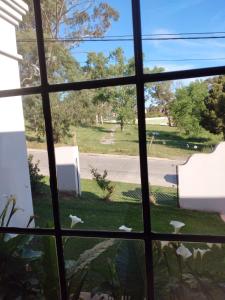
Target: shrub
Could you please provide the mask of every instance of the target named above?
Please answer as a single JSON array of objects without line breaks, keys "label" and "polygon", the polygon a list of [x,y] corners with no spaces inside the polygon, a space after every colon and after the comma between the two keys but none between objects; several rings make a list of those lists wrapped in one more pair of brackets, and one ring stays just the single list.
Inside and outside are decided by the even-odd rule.
[{"label": "shrub", "polygon": [[35,164],[33,161],[33,155],[29,155],[28,157],[28,161],[30,177],[31,187],[33,193],[37,192],[37,190],[41,183],[44,177],[44,176],[40,174],[40,170],[39,165],[40,161],[38,160]]},{"label": "shrub", "polygon": [[106,179],[106,178],[108,174],[107,170],[104,170],[103,175],[102,175],[98,172],[96,168],[91,168],[91,174],[93,175],[93,179],[97,182],[97,184],[103,192],[104,196],[103,199],[107,201],[108,201],[112,200],[110,199],[115,189],[115,187],[110,180]]}]

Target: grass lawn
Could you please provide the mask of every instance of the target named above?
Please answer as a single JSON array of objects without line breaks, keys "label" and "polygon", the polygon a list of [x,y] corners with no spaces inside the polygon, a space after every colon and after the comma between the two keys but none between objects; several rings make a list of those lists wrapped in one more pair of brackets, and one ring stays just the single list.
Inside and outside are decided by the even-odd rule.
[{"label": "grass lawn", "polygon": [[[137,125],[127,125],[122,133],[117,124],[104,124],[103,126],[83,127],[78,127],[71,130],[75,133],[73,138],[66,138],[63,143],[55,145],[59,146],[67,144],[69,145],[73,145],[75,139],[79,147],[80,152],[93,153],[116,154],[133,155],[138,155],[138,132]],[[152,145],[148,144],[148,156],[157,157],[162,157],[175,159],[176,158],[184,158],[196,152],[210,152],[215,144],[222,140],[222,136],[216,136],[205,131],[203,131],[201,135],[191,138],[187,138],[180,133],[177,128],[173,127],[154,125],[147,125],[147,140],[150,141],[153,132],[157,132],[158,134],[154,139]],[[45,141],[37,142],[33,133],[27,131],[27,143],[29,148],[46,148]],[[114,136],[114,144],[103,144],[100,142],[104,139],[110,138],[111,129],[116,129]]]},{"label": "grass lawn", "polygon": [[[84,222],[83,224],[78,224],[76,228],[85,229],[110,230],[117,230],[119,226],[124,225],[131,227],[135,231],[143,231],[142,210],[140,199],[140,185],[124,183],[115,183],[116,188],[115,193],[111,202],[103,202],[101,191],[93,180],[88,180],[82,179],[82,195],[79,199],[69,195],[61,194],[59,200],[60,204],[61,220],[62,226],[68,228],[70,224],[69,214],[80,216]],[[211,234],[225,234],[225,223],[222,222],[218,214],[179,209],[177,206],[177,198],[176,189],[170,188],[152,187],[152,192],[156,198],[158,204],[152,206],[152,226],[154,231],[161,232],[172,232],[172,227],[168,224],[172,220],[178,220],[184,222],[186,225],[182,231],[186,233]],[[49,189],[46,178],[39,195],[34,196],[34,210],[37,217],[36,224],[41,227],[46,226],[47,222],[52,223],[51,205]]]},{"label": "grass lawn", "polygon": [[[133,231],[143,231],[142,210],[140,200],[140,186],[133,184],[115,182],[116,190],[111,202],[103,202],[101,192],[94,181],[90,180],[82,180],[82,197],[76,198],[70,195],[61,194],[59,199],[60,205],[61,219],[62,227],[69,228],[71,223],[69,217],[70,214],[80,216],[84,222],[83,224],[77,224],[76,228],[85,229],[110,230],[116,230],[123,224],[127,226],[132,227]],[[153,186],[152,191],[157,201],[157,205],[152,205],[152,226],[154,231],[161,232],[172,232],[172,227],[168,224],[172,220],[179,220],[186,224],[182,232],[186,233],[205,234],[225,234],[225,225],[216,213],[208,213],[179,209],[177,206],[177,198],[176,189],[159,187]],[[93,262],[89,269],[88,276],[84,284],[83,291],[90,291],[98,286],[108,278],[111,279],[108,265],[109,259],[115,260],[118,244],[115,244]],[[50,226],[53,224],[48,178],[46,177],[39,194],[34,196],[34,210],[37,217],[36,221],[36,225],[41,227]],[[66,259],[77,259],[85,251],[95,246],[102,239],[92,238],[84,238],[76,237],[68,239],[64,252]],[[136,240],[130,243],[138,243],[144,252],[144,243]],[[144,261],[140,259],[138,264],[144,264]],[[214,267],[214,260],[212,264]]]}]

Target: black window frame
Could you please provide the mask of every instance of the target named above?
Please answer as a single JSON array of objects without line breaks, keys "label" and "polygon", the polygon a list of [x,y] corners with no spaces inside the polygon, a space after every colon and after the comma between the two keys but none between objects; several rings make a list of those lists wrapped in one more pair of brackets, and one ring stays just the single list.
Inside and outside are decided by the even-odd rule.
[{"label": "black window frame", "polygon": [[[182,234],[160,233],[151,231],[151,210],[149,200],[149,189],[146,138],[145,109],[145,105],[144,84],[153,82],[193,78],[217,75],[225,75],[225,66],[193,69],[150,74],[145,74],[143,68],[142,40],[141,25],[140,0],[130,0],[132,4],[133,36],[135,60],[135,75],[126,77],[67,83],[57,84],[49,84],[48,81],[45,52],[40,0],[33,0],[36,26],[36,30],[41,83],[40,86],[7,90],[0,91],[0,99],[4,97],[20,96],[37,94],[41,94],[46,133],[50,177],[50,183],[54,223],[54,229],[42,228],[30,228],[0,227],[0,232],[5,233],[26,234],[38,236],[42,236],[51,235],[55,237],[58,263],[61,300],[68,299],[67,294],[63,247],[62,240],[64,236],[76,237],[113,238],[135,240],[142,240],[145,244],[145,252],[147,287],[147,299],[154,299],[154,278],[153,265],[152,244],[154,240],[169,241],[200,242],[219,243],[225,243],[225,236],[217,235]],[[136,85],[136,90],[138,117],[139,151],[140,160],[141,182],[144,229],[143,232],[122,232],[72,229],[62,229],[60,222],[60,213],[59,209],[55,157],[49,94],[54,92],[73,91],[125,85],[132,85]]]}]

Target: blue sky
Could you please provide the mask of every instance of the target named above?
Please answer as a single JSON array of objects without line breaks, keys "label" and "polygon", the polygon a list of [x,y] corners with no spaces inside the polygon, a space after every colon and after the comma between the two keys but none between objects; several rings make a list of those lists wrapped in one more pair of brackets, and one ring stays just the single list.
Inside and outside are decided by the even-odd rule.
[{"label": "blue sky", "polygon": [[[142,18],[142,34],[171,34],[193,32],[200,32],[225,31],[225,0],[141,0]],[[168,41],[143,41],[143,48],[146,67],[162,66],[167,70],[173,70],[186,69],[211,66],[219,66],[225,64],[225,43],[225,39],[215,39],[213,40],[190,40]],[[93,51],[97,52],[101,51],[107,54],[114,49],[118,47],[122,47],[127,58],[133,57],[133,43],[128,42],[85,42],[72,51],[79,62],[85,62],[86,58],[86,54],[81,52]],[[107,2],[120,13],[120,17],[119,21],[113,23],[112,27],[107,31],[106,35],[127,35],[132,34],[131,5],[131,0],[108,0]],[[218,60],[170,61],[170,60],[189,59],[197,59],[201,58],[205,59],[224,58]],[[167,61],[154,62],[150,60],[169,60]]]}]

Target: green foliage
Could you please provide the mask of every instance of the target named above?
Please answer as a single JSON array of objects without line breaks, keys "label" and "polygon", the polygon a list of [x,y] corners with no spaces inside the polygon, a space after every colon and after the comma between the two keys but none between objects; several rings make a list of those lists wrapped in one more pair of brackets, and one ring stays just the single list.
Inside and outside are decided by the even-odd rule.
[{"label": "green foliage", "polygon": [[98,172],[96,168],[91,168],[91,174],[93,175],[93,179],[95,180],[97,184],[103,192],[104,194],[104,195],[103,199],[106,201],[110,201],[110,199],[115,189],[115,187],[111,182],[111,181],[106,178],[108,174],[107,170],[104,170],[103,175],[102,175]]},{"label": "green foliage", "polygon": [[[41,292],[41,288],[35,272],[35,263],[41,258],[42,252],[32,250],[31,245],[33,238],[31,235],[15,235],[4,233],[0,233],[0,299],[40,299]],[[10,226],[10,222],[15,214],[19,210],[16,206],[16,199],[12,196],[10,196],[7,201],[5,206],[0,216],[0,220],[1,226],[6,227]],[[28,224],[29,227],[30,220]]]},{"label": "green foliage", "polygon": [[204,99],[207,96],[208,92],[207,84],[202,81],[196,81],[191,83],[187,86],[176,89],[175,96],[173,100],[170,104],[170,110],[173,121],[180,130],[184,131],[185,135],[189,136],[198,134],[201,130],[200,121],[202,112],[205,110]]},{"label": "green foliage", "polygon": [[225,254],[223,245],[219,244],[211,244],[189,243],[182,244],[181,242],[177,242],[155,241],[153,244],[154,267],[155,291],[156,300],[173,300],[182,299],[187,300],[191,299],[210,300],[215,299],[222,300],[225,296],[225,290],[224,285],[225,275],[224,268]]},{"label": "green foliage", "polygon": [[[45,38],[46,61],[48,74],[48,79],[50,83],[58,83],[86,80],[89,76],[76,60],[72,50],[80,44],[77,39],[87,35],[98,37],[102,36],[110,27],[113,21],[117,21],[119,17],[119,13],[106,2],[92,0],[90,1],[52,0],[41,2],[43,27]],[[68,92],[62,97],[61,93],[51,95],[51,109],[53,124],[53,131],[54,141],[58,143],[62,142],[65,138],[70,137],[70,125],[89,125],[94,123],[95,119],[96,107],[92,102],[91,92],[77,93],[75,100],[72,93]],[[40,84],[40,74],[37,51],[34,16],[33,1],[27,0],[29,8],[29,13],[25,15],[17,31],[18,50],[23,56],[20,69],[22,86],[36,85]],[[28,96],[24,104],[25,116],[29,127],[35,134],[39,142],[44,135],[44,123],[42,115],[42,108],[40,99],[36,96]],[[62,34],[65,39],[74,39],[74,42],[67,43],[60,41]]]},{"label": "green foliage", "polygon": [[41,274],[40,278],[43,288],[44,295],[46,299],[59,299],[58,290],[59,281],[58,274],[57,258],[56,251],[55,238],[51,236],[48,236],[43,239],[43,254],[40,262],[41,262],[43,269],[43,274]]},{"label": "green foliage", "polygon": [[[150,84],[149,92],[145,93],[150,96],[153,101],[154,101],[156,105],[160,105],[162,107],[162,111],[168,118],[169,122],[169,126],[171,126],[170,113],[170,103],[174,98],[174,94],[172,88],[172,81],[167,81],[163,82],[159,82],[152,84]],[[165,70],[162,68],[155,68],[153,71],[163,72]]]},{"label": "green foliage", "polygon": [[202,112],[201,117],[201,124],[204,128],[212,133],[217,134],[223,133],[224,141],[225,139],[225,76],[218,76],[220,77],[215,77],[211,80],[208,80],[209,90],[208,95],[209,96],[205,97],[204,102],[206,109]]},{"label": "green foliage", "polygon": [[122,241],[119,246],[117,252],[115,260],[115,265],[120,283],[123,293],[127,296],[132,300],[141,299],[145,299],[146,288],[146,284],[145,261],[144,246],[142,242],[138,241]]},{"label": "green foliage", "polygon": [[72,260],[66,261],[67,276],[68,288],[68,293],[72,300],[79,300],[80,293],[84,284],[92,263],[101,255],[114,245],[115,241],[114,239],[107,239],[103,241],[98,243],[93,247],[83,252],[76,261]]},{"label": "green foliage", "polygon": [[116,244],[116,250],[115,255],[113,259],[108,259],[109,278],[102,282],[101,285],[93,289],[92,294],[93,295],[100,293],[105,293],[111,296],[116,300],[125,299],[129,299],[133,300],[140,299],[145,299],[146,293],[146,279],[144,245],[141,241],[130,241],[121,241]]},{"label": "green foliage", "polygon": [[35,163],[33,163],[33,155],[29,155],[28,158],[28,163],[30,176],[31,188],[33,193],[36,193],[41,184],[44,177],[44,176],[40,174],[39,161],[38,161]]}]

